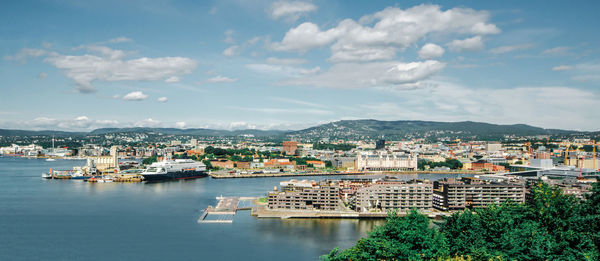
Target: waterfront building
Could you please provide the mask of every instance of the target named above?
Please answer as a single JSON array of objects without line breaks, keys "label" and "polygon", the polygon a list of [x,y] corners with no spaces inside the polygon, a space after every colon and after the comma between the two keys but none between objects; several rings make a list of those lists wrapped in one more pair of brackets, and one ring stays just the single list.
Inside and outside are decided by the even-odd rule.
[{"label": "waterfront building", "polygon": [[360,152],[357,156],[356,162],[358,170],[377,171],[389,171],[412,170],[417,170],[417,156],[412,154],[407,154],[400,152],[374,151],[376,152]]},{"label": "waterfront building", "polygon": [[307,166],[309,164],[313,165],[314,168],[325,168],[326,165],[325,162],[322,161],[308,160],[306,162]]},{"label": "waterfront building", "polygon": [[296,162],[291,161],[288,159],[272,159],[267,162],[264,163],[264,167],[266,168],[275,169],[280,169],[293,170],[296,168],[295,163]]},{"label": "waterfront building", "polygon": [[274,210],[322,210],[333,211],[343,209],[343,204],[339,195],[339,188],[336,181],[326,180],[317,183],[313,181],[300,181],[293,180],[280,183],[281,191],[273,191],[268,193],[268,208]]},{"label": "waterfront building", "polygon": [[475,178],[465,178],[460,179],[448,178],[441,181],[434,181],[433,200],[433,208],[444,211],[457,210],[462,210],[466,208],[483,207],[492,204],[499,204],[505,201],[509,200],[513,202],[522,203],[525,201],[525,195],[526,189],[524,183],[505,183],[486,181]]},{"label": "waterfront building", "polygon": [[414,180],[412,181],[389,181],[383,180],[359,189],[356,191],[355,210],[361,212],[377,211],[386,212],[392,210],[396,210],[402,212],[407,212],[413,208],[423,212],[428,212],[432,210],[433,202],[433,183],[429,181]]},{"label": "waterfront building", "polygon": [[233,169],[234,167],[234,162],[230,160],[226,159],[214,159],[210,161],[210,162],[213,167],[217,167],[227,169]]}]

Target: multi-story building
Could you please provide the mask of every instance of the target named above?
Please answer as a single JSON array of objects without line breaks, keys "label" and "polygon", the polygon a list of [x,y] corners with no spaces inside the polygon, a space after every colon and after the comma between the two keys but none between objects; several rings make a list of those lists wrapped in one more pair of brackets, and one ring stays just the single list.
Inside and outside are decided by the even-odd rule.
[{"label": "multi-story building", "polygon": [[337,168],[341,168],[349,170],[351,170],[355,169],[356,165],[355,167],[356,158],[354,157],[335,157],[332,159],[332,163],[333,167]]},{"label": "multi-story building", "polygon": [[299,181],[292,180],[290,181],[280,183],[281,191],[273,191],[268,193],[268,208],[278,210],[324,210],[333,211],[343,209],[343,204],[340,199],[339,188],[336,181],[326,180],[318,183],[306,181]]},{"label": "multi-story building", "polygon": [[377,152],[362,152],[358,154],[356,162],[358,170],[381,171],[408,170],[417,170],[417,156],[412,154],[407,154],[399,152],[375,151]]},{"label": "multi-story building", "polygon": [[295,141],[283,141],[282,151],[285,152],[286,155],[295,155],[298,147],[298,143]]},{"label": "multi-story building", "polygon": [[434,182],[433,199],[433,208],[444,211],[455,210],[462,210],[466,208],[483,207],[492,204],[499,204],[508,200],[515,202],[521,203],[525,202],[525,197],[526,189],[524,183],[502,183],[486,181],[475,178],[463,178],[459,180],[452,178]]},{"label": "multi-story building", "polygon": [[356,191],[355,210],[361,212],[365,212],[373,210],[379,210],[385,212],[391,210],[397,210],[401,212],[406,212],[414,208],[418,210],[427,212],[432,210],[433,198],[433,182],[416,180],[410,181],[387,181],[383,180],[369,186],[361,188]]}]

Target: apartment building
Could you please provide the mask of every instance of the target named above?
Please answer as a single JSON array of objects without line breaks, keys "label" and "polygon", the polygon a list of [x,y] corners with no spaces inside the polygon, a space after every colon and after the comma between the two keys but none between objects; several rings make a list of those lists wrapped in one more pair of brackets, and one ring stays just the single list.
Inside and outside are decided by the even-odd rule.
[{"label": "apartment building", "polygon": [[397,210],[401,212],[406,212],[414,208],[420,211],[428,212],[432,210],[433,202],[433,183],[429,181],[414,180],[412,181],[389,181],[383,180],[371,185],[361,188],[356,191],[355,210],[359,212],[366,212],[376,210],[385,212],[391,210]]},{"label": "apartment building", "polygon": [[444,211],[457,210],[462,210],[466,208],[484,207],[491,204],[499,204],[508,200],[521,203],[525,201],[526,188],[524,183],[503,183],[486,181],[476,178],[467,178],[457,179],[452,178],[434,182],[433,199],[433,208]]},{"label": "apartment building", "polygon": [[340,199],[339,187],[336,181],[325,180],[317,183],[313,181],[298,181],[293,180],[280,183],[281,191],[273,191],[268,193],[268,208],[275,210],[325,210],[332,211],[342,209],[343,205],[342,201]]}]

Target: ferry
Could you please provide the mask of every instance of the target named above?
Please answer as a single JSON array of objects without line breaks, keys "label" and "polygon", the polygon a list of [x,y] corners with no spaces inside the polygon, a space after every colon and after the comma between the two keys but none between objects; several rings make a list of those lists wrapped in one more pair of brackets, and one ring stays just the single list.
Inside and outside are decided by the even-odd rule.
[{"label": "ferry", "polygon": [[153,163],[146,169],[141,173],[145,181],[156,181],[169,180],[186,179],[199,178],[208,176],[206,172],[206,166],[202,162],[198,162],[190,159],[177,159],[175,160],[165,160],[158,162]]}]

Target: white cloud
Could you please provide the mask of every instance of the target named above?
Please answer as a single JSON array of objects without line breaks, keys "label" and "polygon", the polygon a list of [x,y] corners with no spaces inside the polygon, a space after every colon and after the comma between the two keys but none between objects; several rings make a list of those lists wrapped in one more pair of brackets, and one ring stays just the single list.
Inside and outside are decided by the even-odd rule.
[{"label": "white cloud", "polygon": [[160,127],[162,123],[163,122],[156,120],[151,119],[153,118],[149,118],[144,120],[136,122],[134,124],[135,127]]},{"label": "white cloud", "polygon": [[572,78],[573,80],[581,82],[600,82],[600,63],[593,63],[589,62],[591,63],[586,63],[578,64],[574,66],[572,72],[574,75]]},{"label": "white cloud", "polygon": [[160,97],[156,100],[159,102],[164,103],[168,101],[168,98],[166,97]]},{"label": "white cloud", "polygon": [[599,96],[596,92],[563,86],[519,87],[496,89],[467,87],[456,83],[430,80],[424,83],[428,87],[413,90],[397,92],[399,102],[387,102],[367,103],[357,107],[362,107],[361,114],[353,113],[363,118],[369,117],[388,120],[406,119],[411,120],[452,121],[463,121],[467,120],[503,124],[513,124],[522,123],[549,128],[597,130],[600,122],[594,115],[595,111],[588,109],[600,106]]},{"label": "white cloud", "polygon": [[24,48],[22,48],[19,52],[14,55],[10,56],[8,55],[4,56],[5,61],[6,60],[12,60],[24,63],[26,62],[28,58],[34,58],[46,55],[48,52],[44,50],[40,49]]},{"label": "white cloud", "polygon": [[321,68],[318,66],[315,67],[310,69],[300,69],[299,73],[304,75],[308,74],[313,74],[317,73],[321,71]]},{"label": "white cloud", "polygon": [[253,45],[257,43],[261,40],[261,37],[257,36],[255,37],[254,37],[248,40],[247,42],[249,45]]},{"label": "white cloud", "polygon": [[283,39],[280,43],[273,43],[272,47],[276,50],[283,51],[295,51],[304,52],[316,47],[320,47],[332,43],[342,32],[340,29],[334,28],[327,31],[321,31],[317,24],[306,22],[299,25],[298,27],[290,29],[285,35]]},{"label": "white cloud", "polygon": [[429,44],[425,44],[419,51],[418,54],[420,58],[424,59],[428,59],[440,57],[444,54],[445,50],[441,47],[438,45],[431,43],[427,43]]},{"label": "white cloud", "polygon": [[175,125],[176,127],[181,129],[186,127],[186,122],[180,121],[178,122],[176,122]]},{"label": "white cloud", "polygon": [[14,122],[5,122],[6,126],[11,126],[11,128],[27,129],[42,130],[59,130],[76,131],[87,130],[106,127],[111,127],[116,126],[120,123],[115,120],[96,120],[90,119],[86,116],[78,116],[80,117],[70,118],[58,119],[47,117],[41,117],[35,118],[31,120],[22,120]]},{"label": "white cloud", "polygon": [[294,22],[304,15],[308,13],[313,12],[317,10],[317,6],[309,2],[301,1],[276,1],[271,6],[270,14],[273,19],[278,19],[283,18],[289,22]]},{"label": "white cloud", "polygon": [[42,72],[38,74],[37,78],[42,79],[43,79],[47,78],[48,74],[46,72]]},{"label": "white cloud", "polygon": [[125,59],[126,53],[120,50],[116,50],[102,46],[88,46],[87,50],[100,55],[91,54],[79,55],[63,55],[55,53],[49,54],[45,59],[45,61],[60,69],[63,69],[68,77],[76,83],[77,90],[84,93],[95,92],[96,88],[92,83],[96,81],[137,81],[141,80],[150,81],[154,81],[191,73],[197,66],[197,62],[191,59],[183,57],[170,57],[152,58],[144,57],[136,59]]},{"label": "white cloud", "polygon": [[127,94],[122,98],[123,100],[132,101],[139,101],[144,100],[148,98],[148,95],[145,94],[141,91],[135,91]]},{"label": "white cloud", "polygon": [[224,77],[226,76],[217,75],[217,76],[207,79],[206,81],[210,83],[228,83],[237,81],[238,80],[234,78]]},{"label": "white cloud", "polygon": [[301,108],[297,109],[283,108],[260,107],[259,107],[231,107],[229,108],[243,111],[256,112],[271,114],[305,114],[324,115],[333,114],[333,112],[328,110],[318,109],[313,109]]},{"label": "white cloud", "polygon": [[474,37],[461,40],[453,40],[452,42],[448,43],[449,48],[454,51],[458,52],[471,51],[477,51],[483,49],[484,47],[481,36],[474,36]]},{"label": "white cloud", "polygon": [[[405,10],[394,7],[389,7],[379,12],[362,17],[358,22],[350,19],[343,20],[336,26],[326,30],[321,30],[318,25],[308,22],[303,23],[289,30],[280,42],[271,43],[271,48],[280,51],[290,51],[305,52],[311,49],[331,45],[332,55],[329,60],[337,62],[392,60],[397,52],[413,45],[423,38],[430,35],[475,35],[470,40],[463,44],[461,50],[469,50],[469,42],[476,42],[482,47],[482,35],[495,34],[500,32],[496,25],[488,23],[489,13],[485,11],[477,11],[467,8],[455,8],[443,11],[438,5],[419,5]],[[474,43],[471,43],[470,49],[475,49]],[[456,42],[457,47],[462,42]]]},{"label": "white cloud", "polygon": [[561,71],[572,70],[573,68],[572,66],[564,65],[558,65],[560,66],[556,66],[551,69],[554,71]]},{"label": "white cloud", "polygon": [[571,49],[570,47],[566,47],[562,46],[563,47],[558,47],[547,49],[543,51],[542,52],[543,55],[562,55],[566,54],[567,51]]},{"label": "white cloud", "polygon": [[239,47],[236,44],[225,49],[222,53],[225,56],[233,56],[237,55],[237,51]]},{"label": "white cloud", "polygon": [[344,63],[336,64],[324,72],[308,76],[288,79],[281,82],[281,84],[288,85],[305,85],[321,87],[346,88],[380,87],[413,88],[421,81],[426,79],[444,68],[446,64],[433,60],[426,60],[428,61],[407,63],[393,62],[355,63]]},{"label": "white cloud", "polygon": [[533,44],[521,44],[517,45],[509,45],[497,47],[490,50],[491,53],[496,54],[500,54],[514,51],[518,50],[527,49],[533,47]]},{"label": "white cloud", "polygon": [[116,37],[118,38],[114,38],[107,41],[110,43],[116,43],[131,42],[132,40],[132,39],[125,37]]},{"label": "white cloud", "polygon": [[298,58],[284,58],[268,57],[266,61],[266,62],[270,64],[287,65],[292,65],[303,64],[307,62],[307,60]]},{"label": "white cloud", "polygon": [[224,32],[225,38],[223,41],[226,43],[230,44],[235,42],[235,40],[233,36],[235,32],[234,30],[230,29]]},{"label": "white cloud", "polygon": [[269,97],[270,99],[284,103],[289,104],[295,104],[305,106],[320,108],[324,108],[327,106],[324,106],[324,105],[311,102],[304,101],[294,98],[294,99],[282,97]]},{"label": "white cloud", "polygon": [[180,78],[177,76],[172,76],[166,79],[165,80],[166,83],[175,83],[180,81]]}]

